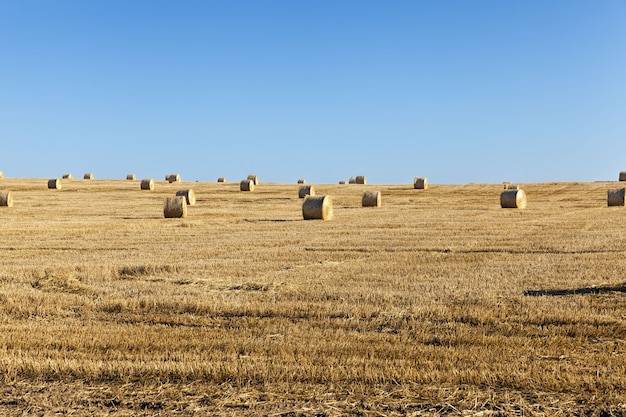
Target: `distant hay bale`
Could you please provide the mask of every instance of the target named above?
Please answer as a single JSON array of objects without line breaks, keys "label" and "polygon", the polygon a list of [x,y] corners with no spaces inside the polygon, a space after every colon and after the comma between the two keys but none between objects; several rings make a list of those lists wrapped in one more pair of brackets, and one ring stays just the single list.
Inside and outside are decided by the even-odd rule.
[{"label": "distant hay bale", "polygon": [[504,183],[504,189],[507,190],[513,190],[520,189],[520,186],[515,184],[510,183],[506,183],[505,185]]},{"label": "distant hay bale", "polygon": [[219,177],[217,180],[218,183],[224,183],[226,182],[226,178],[224,177]]},{"label": "distant hay bale", "polygon": [[0,173],[0,179],[4,178],[4,174],[1,170]]},{"label": "distant hay bale", "polygon": [[625,206],[626,188],[621,188],[617,189],[608,189],[608,196],[607,200],[608,202],[608,206]]},{"label": "distant hay bale", "polygon": [[340,180],[339,183],[341,185],[345,185],[346,183],[346,181],[344,180]]},{"label": "distant hay bale", "polygon": [[13,195],[11,191],[6,190],[2,190],[1,192],[0,190],[0,206],[7,207],[12,207],[13,205]]},{"label": "distant hay bale", "polygon": [[248,181],[249,180],[251,180],[253,181],[255,186],[259,184],[259,182],[258,175],[252,174],[251,174],[247,176]]},{"label": "distant hay bale", "polygon": [[307,196],[303,202],[302,211],[304,220],[316,219],[327,220],[332,220],[333,216],[333,210],[332,197],[329,195],[323,195],[319,196]]},{"label": "distant hay bale", "polygon": [[179,190],[176,192],[176,196],[184,197],[186,200],[187,205],[188,205],[192,206],[196,204],[196,200],[195,193],[193,189],[188,189],[186,190]]},{"label": "distant hay bale", "polygon": [[619,174],[619,181],[626,181],[626,171],[621,171]]},{"label": "distant hay bale", "polygon": [[240,191],[254,191],[254,188],[255,184],[253,180],[249,179],[245,179],[240,182]]},{"label": "distant hay bale", "polygon": [[49,179],[47,185],[49,190],[50,189],[61,189],[62,187],[61,179],[55,178],[57,179]]},{"label": "distant hay bale", "polygon": [[178,174],[167,174],[164,179],[170,183],[179,182],[181,181],[180,175]]},{"label": "distant hay bale", "polygon": [[136,180],[136,178],[135,174],[127,174],[126,179],[127,180]]},{"label": "distant hay bale", "polygon": [[187,217],[187,205],[185,197],[175,196],[166,197],[164,207],[164,218],[182,218]]},{"label": "distant hay bale", "polygon": [[298,194],[299,198],[304,198],[308,195],[314,196],[315,194],[315,190],[313,185],[304,185],[299,187],[299,190]]},{"label": "distant hay bale", "polygon": [[302,179],[298,179],[297,183],[300,184],[306,184],[306,180]]},{"label": "distant hay bale", "polygon": [[356,178],[352,177],[350,177],[348,183],[351,184],[356,184]]},{"label": "distant hay bale", "polygon": [[365,207],[381,207],[381,195],[380,191],[367,191],[363,193],[362,200],[362,206]]},{"label": "distant hay bale", "polygon": [[417,177],[415,177],[414,180],[414,189],[428,189],[428,182],[427,178]]},{"label": "distant hay bale", "polygon": [[93,180],[94,178],[94,174],[92,173],[85,173],[83,177],[84,180]]},{"label": "distant hay bale", "polygon": [[366,184],[366,176],[360,175],[355,177],[355,183],[358,184]]},{"label": "distant hay bale", "polygon": [[146,190],[153,191],[154,189],[154,183],[153,179],[142,179],[140,185],[140,189],[142,190]]},{"label": "distant hay bale", "polygon": [[502,191],[500,198],[502,208],[517,208],[522,209],[526,208],[527,204],[527,198],[525,192],[521,189],[511,189]]},{"label": "distant hay bale", "polygon": [[73,175],[70,173],[66,174],[63,174],[62,178],[65,179],[69,180],[73,179]]}]

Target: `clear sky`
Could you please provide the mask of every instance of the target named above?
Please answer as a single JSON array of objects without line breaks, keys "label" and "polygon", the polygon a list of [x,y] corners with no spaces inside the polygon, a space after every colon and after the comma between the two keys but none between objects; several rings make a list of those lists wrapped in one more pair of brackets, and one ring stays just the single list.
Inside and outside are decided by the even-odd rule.
[{"label": "clear sky", "polygon": [[427,177],[430,183],[587,181],[616,180],[620,170],[626,170],[626,0],[379,0],[0,0],[0,169],[8,177],[52,177],[93,172],[96,178],[123,178],[130,172],[141,178],[163,179],[166,173],[179,173],[183,180],[215,181],[219,175],[236,182],[255,172],[261,181],[331,183],[357,175],[366,175],[369,183],[411,183],[415,176]]}]

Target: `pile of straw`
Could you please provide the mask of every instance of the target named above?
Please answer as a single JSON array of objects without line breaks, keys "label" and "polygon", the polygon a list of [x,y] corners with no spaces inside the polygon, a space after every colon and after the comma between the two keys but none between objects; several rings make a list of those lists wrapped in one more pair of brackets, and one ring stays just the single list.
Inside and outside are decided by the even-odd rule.
[{"label": "pile of straw", "polygon": [[253,180],[249,179],[245,179],[240,182],[240,190],[243,191],[254,191],[255,184]]},{"label": "pile of straw", "polygon": [[251,174],[247,176],[248,181],[249,180],[251,180],[253,181],[255,186],[259,184],[259,182],[258,175],[252,174]]},{"label": "pile of straw", "polygon": [[362,206],[365,207],[381,207],[381,195],[380,191],[367,191],[363,193],[362,200]]},{"label": "pile of straw", "polygon": [[608,199],[607,197],[608,206],[625,206],[626,188],[621,188],[617,189],[610,189],[608,192]]},{"label": "pile of straw", "polygon": [[501,208],[517,208],[522,209],[526,208],[527,204],[527,198],[525,192],[521,189],[509,189],[503,191],[500,196]]},{"label": "pile of straw", "polygon": [[13,205],[13,195],[11,191],[3,190],[1,191],[0,192],[0,206],[7,207],[12,207]]},{"label": "pile of straw", "polygon": [[146,190],[153,191],[154,189],[154,181],[151,179],[142,179],[140,185],[140,189],[142,190]]},{"label": "pile of straw", "polygon": [[49,190],[50,189],[61,189],[62,187],[61,180],[57,178],[55,179],[49,179],[47,185]]},{"label": "pile of straw", "polygon": [[187,217],[187,205],[185,197],[174,196],[172,197],[166,197],[164,207],[164,218],[182,218]]},{"label": "pile of straw", "polygon": [[414,180],[414,189],[427,189],[428,187],[428,183],[427,178],[417,177],[415,177]]},{"label": "pile of straw", "polygon": [[332,220],[333,216],[333,210],[332,197],[329,195],[325,195],[321,196],[307,196],[303,202],[302,211],[304,220],[318,219],[325,220]]},{"label": "pile of straw", "polygon": [[178,174],[167,174],[164,179],[170,183],[179,182],[181,181],[180,175]]},{"label": "pile of straw", "polygon": [[176,196],[183,197],[185,198],[187,205],[188,205],[192,206],[196,204],[196,200],[195,193],[193,189],[188,189],[186,190],[179,190],[176,192]]},{"label": "pile of straw", "polygon": [[311,196],[315,195],[315,190],[313,185],[304,185],[299,187],[299,191],[298,194],[299,198],[304,198],[308,195],[312,195]]}]

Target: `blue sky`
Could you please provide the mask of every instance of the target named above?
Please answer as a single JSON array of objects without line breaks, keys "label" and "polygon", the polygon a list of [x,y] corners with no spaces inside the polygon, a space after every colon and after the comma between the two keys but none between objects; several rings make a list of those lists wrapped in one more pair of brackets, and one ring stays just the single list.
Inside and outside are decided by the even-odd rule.
[{"label": "blue sky", "polygon": [[215,181],[220,175],[234,181],[256,172],[261,181],[331,183],[357,175],[366,175],[370,183],[411,183],[414,176],[428,177],[430,183],[586,181],[616,180],[620,170],[626,170],[626,0],[577,1],[434,0],[430,1],[309,0],[171,0],[0,0],[0,169],[8,177],[47,177],[93,172],[97,178],[123,178],[130,172],[141,178],[161,179],[167,173],[178,172],[184,180]]}]

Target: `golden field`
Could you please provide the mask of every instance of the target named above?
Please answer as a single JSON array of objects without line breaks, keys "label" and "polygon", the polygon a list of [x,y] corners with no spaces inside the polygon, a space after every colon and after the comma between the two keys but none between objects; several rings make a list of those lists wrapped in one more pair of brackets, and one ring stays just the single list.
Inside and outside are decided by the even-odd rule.
[{"label": "golden field", "polygon": [[[334,204],[334,221],[304,221],[297,184],[259,184],[253,192],[239,192],[239,183],[155,182],[155,191],[142,191],[137,180],[63,180],[61,190],[47,190],[47,179],[0,179],[0,190],[13,190],[14,207],[0,207],[0,378],[0,415],[272,415],[276,416],[523,415],[624,415],[626,411],[626,227],[626,207],[607,207],[607,190],[618,186],[617,182],[522,184],[529,201],[525,210],[499,208],[502,184],[431,185],[428,190],[414,190],[412,185],[315,185],[317,194],[331,194]],[[185,219],[163,219],[164,197],[192,187],[198,200]],[[368,189],[382,192],[382,208],[361,208],[361,195]]]}]

